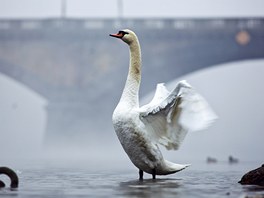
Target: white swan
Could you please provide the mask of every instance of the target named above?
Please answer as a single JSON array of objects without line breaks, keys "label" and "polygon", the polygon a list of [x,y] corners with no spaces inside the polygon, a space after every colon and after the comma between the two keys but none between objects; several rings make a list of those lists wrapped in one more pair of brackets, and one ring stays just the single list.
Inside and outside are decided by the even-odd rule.
[{"label": "white swan", "polygon": [[194,90],[187,82],[183,81],[179,82],[176,87],[172,92],[168,91],[163,84],[158,84],[156,90],[155,96],[151,102],[143,107],[139,108],[139,99],[138,94],[141,77],[141,54],[140,45],[136,35],[133,31],[126,29],[115,34],[110,34],[110,36],[118,38],[122,40],[129,45],[130,53],[130,61],[129,70],[125,86],[120,100],[114,111],[112,119],[114,128],[121,144],[134,165],[139,169],[139,179],[143,179],[143,172],[151,174],[154,180],[157,175],[165,175],[174,173],[184,169],[189,165],[175,164],[164,159],[160,150],[159,151],[158,143],[164,146],[168,149],[178,149],[188,131],[194,131],[206,128],[216,117],[214,113],[210,108],[206,101],[198,94]]}]

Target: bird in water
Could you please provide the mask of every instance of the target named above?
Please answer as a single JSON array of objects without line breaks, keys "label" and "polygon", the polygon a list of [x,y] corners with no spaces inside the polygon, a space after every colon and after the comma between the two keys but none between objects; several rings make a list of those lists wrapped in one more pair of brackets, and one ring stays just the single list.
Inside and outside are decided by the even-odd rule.
[{"label": "bird in water", "polygon": [[238,183],[242,184],[243,185],[255,185],[264,186],[264,164],[262,164],[262,166],[256,169],[250,171],[244,175]]},{"label": "bird in water", "polygon": [[[10,186],[12,188],[18,188],[19,180],[17,174],[11,169],[7,167],[0,167],[0,174],[4,174],[8,176],[9,177],[11,181]],[[5,183],[0,180],[0,188],[1,188],[5,187]]]},{"label": "bird in water", "polygon": [[200,130],[207,128],[216,118],[215,114],[203,97],[196,92],[186,81],[180,81],[170,93],[163,83],[157,85],[154,97],[149,104],[139,107],[139,90],[141,78],[141,51],[139,42],[135,33],[130,30],[126,29],[114,34],[110,34],[110,36],[120,39],[126,43],[129,47],[130,55],[130,62],[128,74],[124,89],[120,100],[113,113],[112,119],[114,128],[120,142],[123,148],[132,162],[139,170],[139,179],[143,181],[143,173],[152,174],[152,178],[155,179],[157,175],[166,175],[175,173],[184,169],[190,165],[187,164],[176,164],[164,159],[160,150],[158,144],[165,146],[169,150],[173,149],[177,150],[188,132]]}]

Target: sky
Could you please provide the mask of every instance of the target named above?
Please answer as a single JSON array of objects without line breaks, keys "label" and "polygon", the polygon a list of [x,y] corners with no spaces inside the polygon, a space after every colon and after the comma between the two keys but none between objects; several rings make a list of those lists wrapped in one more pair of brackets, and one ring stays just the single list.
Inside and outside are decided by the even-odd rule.
[{"label": "sky", "polygon": [[[150,1],[134,0],[99,0],[93,1],[85,0],[0,0],[0,18],[16,18],[20,17],[29,18],[33,17],[34,18],[59,17],[61,16],[61,2],[66,1],[66,16],[71,17],[92,17],[90,18],[99,17],[116,17],[120,16],[127,17],[255,17],[264,16],[264,0],[212,0],[214,1],[206,0],[201,0],[197,1],[191,0],[154,0]],[[121,5],[122,9],[118,9],[118,5]]]},{"label": "sky", "polygon": [[[204,160],[207,154],[222,160],[227,160],[228,155],[233,155],[243,160],[254,160],[261,161],[262,157],[259,155],[259,151],[264,149],[263,144],[264,134],[262,129],[264,106],[262,102],[264,98],[262,87],[264,83],[264,60],[249,61],[241,62],[231,63],[196,72],[183,77],[189,81],[194,87],[204,95],[219,116],[219,118],[213,126],[204,132],[199,132],[188,135],[185,140],[181,149],[177,152],[173,153],[164,151],[166,156],[174,161],[177,158],[182,160],[191,158],[190,156]],[[199,1],[187,0],[183,1],[175,0],[158,0],[148,1],[130,0],[122,1],[123,6],[122,13],[117,7],[118,0],[98,0],[94,1],[82,0],[68,0],[66,17],[84,17],[89,18],[104,17],[190,17],[194,18],[201,17],[264,17],[264,0],[213,0],[203,0]],[[3,122],[0,126],[0,131],[4,133],[6,138],[16,137],[15,147],[6,142],[4,138],[0,138],[0,145],[19,156],[24,153],[23,149],[26,149],[27,153],[36,153],[40,150],[45,128],[46,116],[44,109],[47,101],[43,98],[22,85],[7,77],[0,74],[0,118]],[[37,18],[60,17],[61,13],[60,0],[0,0],[0,18]],[[23,139],[23,142],[19,141],[26,136],[30,136],[30,139]],[[115,136],[113,142],[118,143]],[[122,155],[126,160],[124,152],[122,150]],[[122,147],[117,147],[117,153]],[[0,150],[0,156],[4,152]]]}]

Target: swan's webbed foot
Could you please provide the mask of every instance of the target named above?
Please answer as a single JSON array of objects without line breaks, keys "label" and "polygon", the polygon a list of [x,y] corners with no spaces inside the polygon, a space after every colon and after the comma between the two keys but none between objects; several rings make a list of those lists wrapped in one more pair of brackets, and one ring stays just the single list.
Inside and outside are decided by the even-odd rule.
[{"label": "swan's webbed foot", "polygon": [[143,180],[143,171],[141,170],[139,170],[139,180]]},{"label": "swan's webbed foot", "polygon": [[152,172],[152,179],[156,179],[156,169],[153,169]]}]

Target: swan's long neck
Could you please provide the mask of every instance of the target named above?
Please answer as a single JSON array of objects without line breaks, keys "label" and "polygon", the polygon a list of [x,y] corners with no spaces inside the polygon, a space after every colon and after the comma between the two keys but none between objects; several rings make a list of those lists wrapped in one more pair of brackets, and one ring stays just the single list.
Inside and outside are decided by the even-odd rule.
[{"label": "swan's long neck", "polygon": [[130,55],[130,61],[129,70],[126,82],[120,101],[122,103],[126,103],[126,106],[131,108],[138,107],[139,105],[139,89],[141,78],[141,54],[140,45],[137,39],[130,44],[129,43]]}]

